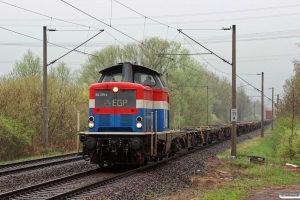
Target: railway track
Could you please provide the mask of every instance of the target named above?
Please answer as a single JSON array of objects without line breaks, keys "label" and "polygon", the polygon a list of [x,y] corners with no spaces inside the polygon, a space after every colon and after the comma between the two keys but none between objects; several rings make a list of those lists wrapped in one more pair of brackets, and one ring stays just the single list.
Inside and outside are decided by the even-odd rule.
[{"label": "railway track", "polygon": [[77,153],[69,153],[71,154],[66,154],[57,156],[53,156],[44,158],[37,159],[12,163],[0,165],[0,176],[4,176],[10,174],[21,172],[28,170],[36,169],[46,167],[50,165],[56,165],[68,162],[72,162],[80,160],[82,160],[82,157],[76,157]]},{"label": "railway track", "polygon": [[[155,163],[151,163],[146,166],[141,167],[124,173],[120,174],[116,176],[101,180],[101,181],[97,182],[84,186],[83,187],[74,189],[74,190],[59,194],[53,197],[49,198],[48,199],[48,200],[61,199],[70,199],[68,198],[74,199],[89,198],[91,193],[112,183],[133,175],[138,173],[146,171],[150,169],[177,159],[185,156],[188,154],[194,153],[200,150],[206,149],[206,148],[214,146],[231,139],[232,138],[226,138],[219,141],[214,141],[213,143],[203,146],[198,146],[191,150],[187,150],[183,152],[177,152],[175,156],[164,159],[161,161]],[[251,133],[257,131],[261,129],[257,129],[250,132]],[[246,135],[248,134],[244,134],[242,135]],[[268,126],[264,127],[265,128]]]},{"label": "railway track", "polygon": [[146,166],[142,167],[122,173],[118,174],[106,174],[102,171],[109,167],[105,167],[103,170],[97,169],[82,173],[58,179],[29,187],[5,193],[0,194],[0,199],[29,199],[33,198],[40,199],[67,199],[69,198],[76,199],[76,196],[81,196],[78,198],[88,197],[93,190],[95,191],[100,188],[104,187],[112,183],[125,178],[131,176],[140,172],[146,171],[150,169],[179,158],[191,153],[219,144],[231,138],[227,138],[220,141],[204,146],[200,146],[196,147],[192,150],[178,153],[174,156],[155,163],[151,163]]},{"label": "railway track", "polygon": [[[80,196],[84,195],[85,193],[89,193],[90,191],[98,188],[103,187],[117,181],[133,175],[150,169],[179,158],[191,153],[193,153],[202,149],[213,146],[229,139],[225,139],[218,142],[214,142],[211,144],[204,146],[200,146],[196,147],[192,150],[187,151],[178,153],[174,156],[163,160],[158,162],[148,164],[148,165],[113,176],[100,180],[89,183],[76,188],[74,188],[70,189],[69,187],[67,192],[65,188],[60,187],[60,193],[57,193],[57,189],[56,191],[56,195],[52,196],[48,195],[47,197],[36,194],[36,197],[38,197],[41,199],[46,199],[50,200],[55,199],[64,199],[73,197],[77,195],[78,194],[80,194]],[[0,199],[10,199],[15,196],[15,192],[17,193],[24,192],[32,195],[36,193],[33,193],[32,189],[28,190],[29,188],[27,189],[25,188],[19,191],[15,191],[6,194],[0,195]],[[40,188],[38,189],[33,189],[36,190],[41,190],[42,186],[37,186],[35,186]],[[86,173],[82,173],[82,176],[88,176],[84,174]],[[27,197],[24,194],[20,197]],[[97,170],[93,170],[93,172],[97,173]],[[58,182],[62,181],[66,181],[64,180],[57,180]],[[50,193],[49,191],[47,192],[52,194],[52,188]],[[54,183],[57,184],[62,184],[60,183]],[[99,169],[98,172],[99,174]]]},{"label": "railway track", "polygon": [[79,193],[83,194],[90,190],[105,186],[114,182],[138,173],[152,168],[167,162],[177,159],[190,153],[192,153],[201,149],[215,145],[224,140],[204,146],[199,146],[192,150],[178,153],[174,156],[155,163],[151,163],[145,166],[122,173],[116,175],[111,173],[102,173],[105,171],[110,171],[109,167],[105,167],[101,170],[102,169],[97,169],[57,179],[40,184],[0,194],[0,199],[62,199],[69,198]]},{"label": "railway track", "polygon": [[0,199],[46,199],[51,198],[58,194],[66,192],[78,187],[82,187],[82,185],[87,185],[115,175],[115,173],[111,173],[108,169],[106,170],[104,169],[110,167],[106,167],[102,170],[98,169],[92,170],[57,179],[28,187],[0,194]]},{"label": "railway track", "polygon": [[210,144],[203,146],[198,146],[191,150],[185,150],[187,151],[177,153],[175,156],[167,158],[157,162],[151,163],[145,166],[125,172],[121,174],[101,180],[101,181],[90,184],[79,188],[63,193],[57,195],[49,198],[46,199],[48,200],[63,199],[73,198],[77,195],[80,194],[80,198],[82,198],[85,194],[90,192],[95,189],[103,187],[117,181],[141,172],[143,172],[168,162],[175,160],[179,158],[203,149],[206,148],[216,145],[229,139],[231,138],[227,138],[220,141],[216,141]]}]

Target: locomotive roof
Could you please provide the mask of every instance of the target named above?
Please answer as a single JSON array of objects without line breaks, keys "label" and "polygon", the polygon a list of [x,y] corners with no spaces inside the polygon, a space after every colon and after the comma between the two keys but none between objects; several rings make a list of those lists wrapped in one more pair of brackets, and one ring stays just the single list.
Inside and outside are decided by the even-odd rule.
[{"label": "locomotive roof", "polygon": [[118,63],[117,65],[111,66],[101,70],[100,72],[99,70],[99,73],[104,74],[108,73],[108,72],[117,68],[121,66],[123,66],[123,64],[128,63],[126,64],[131,64],[133,66],[137,67],[146,71],[148,71],[157,75],[161,76],[162,74],[150,68],[144,66],[133,64],[129,62],[124,62],[126,63]]}]

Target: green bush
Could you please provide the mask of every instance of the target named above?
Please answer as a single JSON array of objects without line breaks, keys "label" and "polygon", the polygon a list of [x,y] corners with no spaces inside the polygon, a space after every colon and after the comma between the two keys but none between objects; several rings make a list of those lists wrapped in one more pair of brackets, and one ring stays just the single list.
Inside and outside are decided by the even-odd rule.
[{"label": "green bush", "polygon": [[27,156],[28,154],[27,148],[31,145],[31,138],[33,134],[33,131],[28,128],[21,123],[14,119],[6,117],[2,115],[0,115],[0,138],[1,136],[0,144],[1,148],[0,149],[0,160],[2,161],[9,160],[21,157],[22,156]]},{"label": "green bush", "polygon": [[292,160],[299,160],[300,158],[300,124],[295,122],[299,121],[295,119],[293,123],[291,118],[279,118],[281,119],[277,119],[275,128],[274,129],[274,133],[275,143],[274,147],[275,155],[279,157],[286,158],[288,158]]}]

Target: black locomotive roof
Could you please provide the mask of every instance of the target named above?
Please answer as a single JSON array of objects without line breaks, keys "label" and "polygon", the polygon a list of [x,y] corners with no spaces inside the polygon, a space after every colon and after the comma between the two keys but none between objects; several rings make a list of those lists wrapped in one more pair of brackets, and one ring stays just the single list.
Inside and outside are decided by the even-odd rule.
[{"label": "black locomotive roof", "polygon": [[153,73],[159,76],[162,75],[162,74],[150,68],[144,66],[133,64],[129,62],[125,62],[125,63],[119,63],[116,65],[108,67],[100,71],[99,72],[99,73],[104,74],[111,73],[109,72],[114,71],[120,67],[121,67],[126,63],[127,64],[129,64],[133,66],[142,70],[143,71],[147,71],[151,73]]}]

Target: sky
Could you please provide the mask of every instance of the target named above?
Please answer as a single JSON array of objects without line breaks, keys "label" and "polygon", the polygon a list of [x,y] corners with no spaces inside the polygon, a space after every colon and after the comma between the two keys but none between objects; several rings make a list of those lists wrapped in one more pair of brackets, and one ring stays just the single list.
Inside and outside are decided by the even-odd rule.
[{"label": "sky", "polygon": [[[102,49],[109,45],[117,44],[121,46],[125,44],[139,42],[146,38],[157,37],[180,43],[192,53],[208,53],[198,42],[225,60],[232,62],[232,30],[221,30],[236,25],[237,40],[236,45],[236,69],[238,76],[243,79],[237,78],[237,86],[244,86],[247,93],[253,100],[260,100],[259,94],[253,87],[261,89],[262,76],[256,74],[264,71],[264,83],[265,95],[270,98],[272,93],[270,88],[274,87],[274,95],[282,95],[284,82],[293,75],[293,59],[300,60],[300,48],[295,44],[300,43],[300,12],[300,2],[296,0],[254,0],[250,1],[242,0],[187,0],[183,1],[173,0],[126,0],[63,0],[0,0],[0,76],[8,73],[12,70],[16,60],[20,60],[29,48],[36,55],[43,59],[43,26],[57,31],[47,33],[48,42],[72,49],[98,33],[102,28],[104,31],[78,49],[88,54],[72,52],[58,61],[63,61],[73,70],[78,70],[93,51]],[[205,66],[208,70],[231,80],[232,67],[214,55],[202,54],[204,55],[190,55]],[[69,50],[48,44],[47,53],[49,63],[68,52]],[[180,28],[185,35],[178,32]],[[268,107],[269,101],[265,101]]]}]

